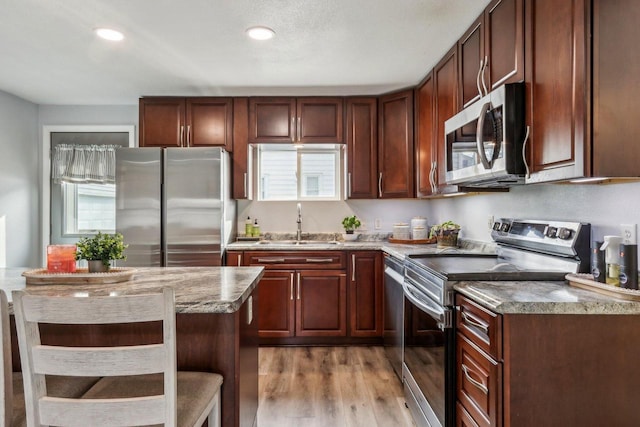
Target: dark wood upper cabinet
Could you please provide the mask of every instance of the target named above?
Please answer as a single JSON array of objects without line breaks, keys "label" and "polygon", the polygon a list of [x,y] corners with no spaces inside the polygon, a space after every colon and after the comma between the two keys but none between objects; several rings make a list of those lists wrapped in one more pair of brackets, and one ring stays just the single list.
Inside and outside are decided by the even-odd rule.
[{"label": "dark wood upper cabinet", "polygon": [[444,122],[450,118],[458,112],[458,87],[459,83],[458,79],[457,44],[447,53],[435,67],[433,71],[434,85],[434,123],[435,171],[433,175],[438,193],[448,193],[458,191],[458,186],[446,186],[446,172],[445,133]]},{"label": "dark wood upper cabinet", "polygon": [[239,97],[233,99],[233,113],[234,117],[233,124],[233,130],[234,150],[232,158],[232,197],[235,199],[246,199],[250,200],[253,198],[252,183],[252,164],[251,147],[248,142],[248,98],[244,97]]},{"label": "dark wood upper cabinet", "polygon": [[150,97],[140,99],[139,105],[140,147],[195,147],[199,146],[208,147],[217,146],[222,147],[229,151],[233,151],[233,100],[229,98],[205,97],[190,98],[172,97]]},{"label": "dark wood upper cabinet", "polygon": [[343,98],[318,97],[310,98],[258,98],[250,98],[249,105],[249,142],[258,143],[342,143],[344,130],[343,123]]},{"label": "dark wood upper cabinet", "polygon": [[377,98],[346,98],[346,131],[347,153],[347,172],[346,195],[348,199],[377,199]]},{"label": "dark wood upper cabinet", "polygon": [[424,197],[429,196],[437,192],[434,179],[436,152],[434,142],[434,83],[433,74],[429,73],[415,90],[415,118],[416,122],[415,127],[416,131],[415,136],[415,157],[416,193],[417,197]]},{"label": "dark wood upper cabinet", "polygon": [[523,0],[494,0],[487,7],[484,12],[471,26],[459,41],[459,50],[460,106],[463,108],[479,99],[482,95],[505,83],[522,81],[524,77],[524,23]]},{"label": "dark wood upper cabinet", "polygon": [[550,181],[589,176],[589,164],[585,160],[585,151],[588,147],[587,116],[588,82],[587,63],[588,57],[585,26],[587,15],[585,0],[571,0],[560,2],[549,0],[539,0],[526,3],[526,42],[527,121],[530,126],[529,144],[530,152],[529,168],[533,174],[528,178],[528,182]]},{"label": "dark wood upper cabinet", "polygon": [[383,198],[414,198],[414,152],[413,129],[413,90],[406,90],[400,92],[384,95],[379,98],[378,115],[378,197]]}]

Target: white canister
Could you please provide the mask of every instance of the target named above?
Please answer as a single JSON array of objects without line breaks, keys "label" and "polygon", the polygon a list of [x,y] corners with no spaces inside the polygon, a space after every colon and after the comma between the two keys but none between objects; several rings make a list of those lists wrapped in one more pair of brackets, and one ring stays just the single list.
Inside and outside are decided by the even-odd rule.
[{"label": "white canister", "polygon": [[393,225],[393,238],[396,239],[406,240],[410,239],[410,233],[409,224],[405,223],[397,223]]},{"label": "white canister", "polygon": [[417,226],[412,228],[412,236],[413,240],[420,240],[427,239],[427,230],[425,227],[421,226]]},{"label": "white canister", "polygon": [[413,230],[417,227],[422,227],[426,229],[427,227],[427,219],[423,217],[419,216],[415,216],[417,217],[412,218],[410,222],[412,231]]}]

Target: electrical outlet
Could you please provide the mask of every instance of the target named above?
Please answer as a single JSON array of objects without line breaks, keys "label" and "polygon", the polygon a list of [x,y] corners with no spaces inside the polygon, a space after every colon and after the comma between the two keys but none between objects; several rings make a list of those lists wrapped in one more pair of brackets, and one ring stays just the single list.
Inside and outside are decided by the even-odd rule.
[{"label": "electrical outlet", "polygon": [[377,218],[374,221],[374,228],[377,230],[381,229],[381,219]]},{"label": "electrical outlet", "polygon": [[487,221],[487,227],[491,230],[493,226],[494,221],[494,217],[493,215],[489,215]]},{"label": "electrical outlet", "polygon": [[637,224],[621,224],[621,235],[623,240],[622,243],[625,244],[637,244]]}]

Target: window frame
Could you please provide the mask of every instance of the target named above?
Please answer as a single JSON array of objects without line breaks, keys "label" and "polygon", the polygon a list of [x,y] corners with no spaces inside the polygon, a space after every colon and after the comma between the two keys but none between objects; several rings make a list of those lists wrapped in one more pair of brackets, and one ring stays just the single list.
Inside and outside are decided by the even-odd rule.
[{"label": "window frame", "polygon": [[[302,145],[274,144],[255,144],[257,148],[254,152],[256,199],[263,202],[278,201],[338,201],[343,200],[343,185],[342,178],[344,175],[344,144],[324,144]],[[296,199],[267,199],[263,198],[263,184],[261,154],[264,151],[296,151]],[[335,195],[330,197],[312,196],[304,196],[303,191],[304,179],[302,167],[302,154],[333,154],[334,158],[334,183]]]}]

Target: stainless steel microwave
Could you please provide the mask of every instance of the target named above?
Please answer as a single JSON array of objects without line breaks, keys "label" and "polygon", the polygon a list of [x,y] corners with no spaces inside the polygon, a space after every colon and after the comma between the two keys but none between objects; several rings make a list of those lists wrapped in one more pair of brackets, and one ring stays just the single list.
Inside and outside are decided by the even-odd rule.
[{"label": "stainless steel microwave", "polygon": [[499,188],[524,183],[526,168],[524,152],[525,141],[528,135],[525,120],[525,92],[524,83],[503,84],[445,122],[445,134],[446,180],[447,184],[456,184],[463,187],[488,188]]}]

